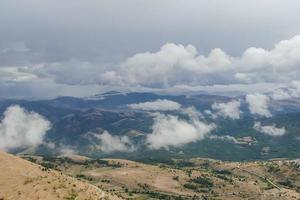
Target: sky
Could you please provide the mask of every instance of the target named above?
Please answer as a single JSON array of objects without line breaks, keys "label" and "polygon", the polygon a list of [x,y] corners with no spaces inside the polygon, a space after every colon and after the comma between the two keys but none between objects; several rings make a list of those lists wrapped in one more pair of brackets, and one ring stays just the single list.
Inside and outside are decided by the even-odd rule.
[{"label": "sky", "polygon": [[198,92],[196,91],[223,92],[242,91],[246,93],[263,92],[291,84],[299,80],[300,74],[300,14],[299,10],[300,2],[296,0],[247,0],[241,1],[229,0],[103,0],[0,0],[0,98],[51,98],[64,95],[77,96],[87,96],[110,90],[139,91],[156,91],[172,93],[185,91]]}]

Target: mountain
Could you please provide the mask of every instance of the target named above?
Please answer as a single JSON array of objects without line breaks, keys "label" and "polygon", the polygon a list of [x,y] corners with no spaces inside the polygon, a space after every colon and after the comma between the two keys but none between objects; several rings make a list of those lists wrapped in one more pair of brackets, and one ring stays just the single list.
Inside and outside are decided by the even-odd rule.
[{"label": "mountain", "polygon": [[[51,100],[0,100],[0,113],[4,112],[11,105],[19,105],[30,111],[34,111],[47,118],[53,124],[45,136],[45,142],[33,150],[37,155],[58,155],[66,149],[75,150],[81,154],[97,158],[106,157],[123,158],[146,162],[152,161],[167,162],[173,158],[209,157],[214,159],[239,161],[276,158],[280,157],[297,158],[300,153],[300,108],[299,99],[294,99],[275,101],[271,101],[269,105],[274,116],[267,118],[251,115],[244,96],[234,97],[204,94],[198,95],[172,95],[148,93],[122,93],[114,91],[96,95],[92,98],[59,97]],[[146,143],[147,137],[152,131],[155,111],[151,112],[144,110],[132,109],[127,105],[158,100],[159,99],[177,102],[184,108],[195,107],[203,116],[202,122],[213,123],[218,127],[202,140],[175,147],[163,148],[157,150],[148,148]],[[210,109],[214,103],[227,102],[236,99],[240,99],[242,116],[235,120],[220,117],[214,118],[206,114],[205,110]],[[110,135],[122,138],[126,136],[134,147],[134,150],[122,151],[103,151],[100,146],[100,141],[97,137],[106,130]],[[255,122],[268,125],[276,124],[277,127],[285,127],[286,132],[283,136],[275,137],[259,132],[253,128]],[[173,110],[171,111],[158,111],[163,114],[176,116],[183,121],[187,119],[182,110]],[[27,149],[13,149],[13,153],[23,152]],[[55,148],[49,148],[49,144],[55,145]]]}]

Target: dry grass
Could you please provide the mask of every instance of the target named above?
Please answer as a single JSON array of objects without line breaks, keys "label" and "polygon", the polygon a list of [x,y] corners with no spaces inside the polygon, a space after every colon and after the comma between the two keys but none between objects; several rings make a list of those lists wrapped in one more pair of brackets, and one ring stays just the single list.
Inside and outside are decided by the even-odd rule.
[{"label": "dry grass", "polygon": [[[268,200],[275,199],[285,200],[296,199],[300,199],[300,194],[296,192],[296,188],[281,187],[281,191],[271,186],[264,180],[254,175],[249,173],[245,170],[265,176],[267,176],[276,183],[283,179],[281,177],[292,177],[297,179],[293,174],[298,173],[289,165],[281,165],[281,171],[273,174],[268,172],[269,168],[266,163],[254,162],[243,163],[229,162],[225,162],[203,159],[194,159],[195,166],[191,167],[187,167],[177,168],[170,166],[149,165],[131,161],[119,159],[108,159],[110,164],[117,164],[121,167],[101,167],[97,168],[89,167],[71,166],[65,170],[71,174],[76,174],[81,173],[88,177],[92,177],[93,183],[108,191],[114,190],[118,194],[124,197],[136,199],[148,198],[145,192],[149,191],[164,194],[189,198],[189,199],[196,195],[200,200],[203,195],[209,198],[234,200],[245,199],[264,199]],[[191,189],[184,186],[186,184],[195,184],[190,181],[198,177],[200,177],[213,183],[213,187],[208,187],[204,185],[198,186],[197,190]],[[221,174],[224,170],[229,171],[231,174]]]}]

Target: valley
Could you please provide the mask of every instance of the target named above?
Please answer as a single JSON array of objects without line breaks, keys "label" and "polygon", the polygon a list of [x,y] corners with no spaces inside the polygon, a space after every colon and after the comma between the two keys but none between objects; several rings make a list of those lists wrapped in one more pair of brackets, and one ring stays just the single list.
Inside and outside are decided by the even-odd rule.
[{"label": "valley", "polygon": [[[63,97],[46,100],[14,100],[4,99],[0,100],[0,112],[4,113],[7,108],[17,105],[29,111],[38,113],[46,118],[51,124],[51,129],[45,133],[44,142],[33,149],[22,147],[9,149],[14,153],[27,152],[51,156],[59,156],[63,150],[74,150],[83,155],[95,158],[102,158],[107,157],[128,159],[145,162],[152,160],[158,162],[167,162],[172,158],[210,157],[214,159],[223,160],[239,161],[268,159],[284,157],[294,159],[299,157],[300,153],[300,124],[298,120],[300,116],[299,99],[279,100],[274,100],[270,103],[269,108],[273,115],[269,117],[265,117],[251,114],[244,96],[232,97],[206,94],[194,95],[172,95],[148,93],[126,93],[110,92],[87,98]],[[161,146],[157,149],[149,147],[148,139],[152,132],[158,116],[165,118],[169,123],[169,118],[175,118],[193,127],[192,120],[187,112],[196,112],[200,122],[214,127],[200,139],[193,139],[182,145]],[[240,101],[239,109],[241,113],[239,120],[221,116],[215,116],[210,112],[214,104],[230,103],[236,101]],[[162,100],[169,102],[174,102],[182,106],[179,110],[153,110],[133,109],[129,105],[136,105],[149,102],[154,102]],[[128,142],[120,149],[111,148],[105,149],[100,145],[103,138],[99,138],[105,131],[113,138],[122,139],[126,138]],[[273,126],[283,127],[286,134],[279,136],[274,136],[263,133],[253,127],[258,122],[263,126]]]},{"label": "valley", "polygon": [[[47,199],[92,200],[101,199],[126,199],[131,200],[155,199],[180,200],[184,199],[215,200],[233,200],[244,199],[281,200],[300,199],[300,143],[299,104],[298,99],[286,101],[273,101],[269,108],[272,115],[266,117],[253,114],[244,96],[228,97],[213,95],[197,95],[193,96],[181,95],[166,95],[147,93],[132,93],[124,94],[112,92],[89,98],[61,97],[48,100],[0,100],[0,109],[3,113],[1,123],[3,130],[1,148],[14,155],[1,153],[0,157],[1,161],[0,170],[4,172],[0,176],[0,200]],[[221,111],[213,110],[221,105]]]}]

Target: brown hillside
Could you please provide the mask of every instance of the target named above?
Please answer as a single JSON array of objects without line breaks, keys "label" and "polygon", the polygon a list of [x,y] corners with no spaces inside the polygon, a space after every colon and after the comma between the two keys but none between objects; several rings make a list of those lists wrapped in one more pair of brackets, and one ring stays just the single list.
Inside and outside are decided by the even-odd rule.
[{"label": "brown hillside", "polygon": [[64,175],[57,171],[48,169],[15,156],[0,151],[0,199],[3,200],[52,200],[60,199],[79,200],[113,199],[118,199],[113,197],[94,186],[84,182],[78,181],[77,179]]}]

